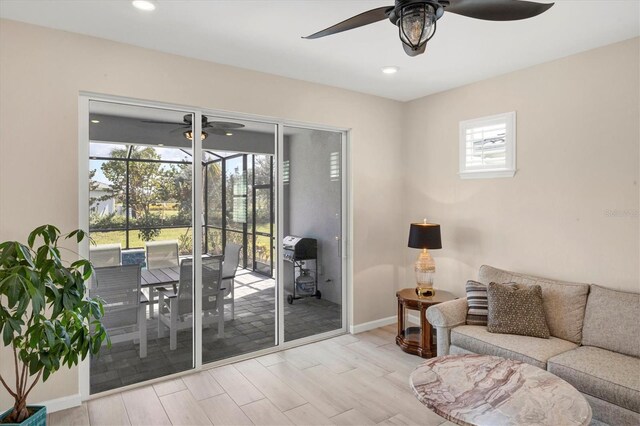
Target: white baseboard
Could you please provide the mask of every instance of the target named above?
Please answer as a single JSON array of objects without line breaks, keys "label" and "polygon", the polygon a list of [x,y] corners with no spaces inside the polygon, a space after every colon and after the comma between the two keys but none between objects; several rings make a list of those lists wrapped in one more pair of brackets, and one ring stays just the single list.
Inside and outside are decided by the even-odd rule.
[{"label": "white baseboard", "polygon": [[74,407],[80,406],[82,402],[80,393],[63,397],[45,401],[37,403],[31,405],[45,405],[47,409],[47,413],[51,413],[63,410]]},{"label": "white baseboard", "polygon": [[360,333],[388,325],[394,324],[398,321],[396,316],[392,316],[390,317],[384,318],[364,323],[350,326],[350,334],[356,334]]}]

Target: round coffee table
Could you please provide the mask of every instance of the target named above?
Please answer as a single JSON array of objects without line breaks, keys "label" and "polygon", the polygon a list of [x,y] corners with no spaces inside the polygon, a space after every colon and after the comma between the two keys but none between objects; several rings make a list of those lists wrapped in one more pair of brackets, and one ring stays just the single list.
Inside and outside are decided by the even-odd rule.
[{"label": "round coffee table", "polygon": [[448,355],[427,360],[412,372],[410,380],[412,387],[418,399],[430,409],[446,419],[463,426],[500,425],[589,425],[592,415],[591,408],[583,396],[571,385],[553,374],[531,365],[518,361],[493,356],[475,355]]}]

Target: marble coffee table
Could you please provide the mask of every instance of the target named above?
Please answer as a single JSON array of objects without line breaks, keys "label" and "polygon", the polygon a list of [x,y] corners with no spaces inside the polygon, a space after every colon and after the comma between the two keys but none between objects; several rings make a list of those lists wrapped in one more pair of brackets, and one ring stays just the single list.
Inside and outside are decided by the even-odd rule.
[{"label": "marble coffee table", "polygon": [[589,425],[592,415],[591,407],[580,393],[567,382],[552,374],[534,366],[518,361],[510,360],[494,356],[474,355],[451,355],[429,359],[422,364],[410,375],[411,385],[418,399],[435,413],[454,423],[465,426],[500,425],[545,425],[554,426]]}]

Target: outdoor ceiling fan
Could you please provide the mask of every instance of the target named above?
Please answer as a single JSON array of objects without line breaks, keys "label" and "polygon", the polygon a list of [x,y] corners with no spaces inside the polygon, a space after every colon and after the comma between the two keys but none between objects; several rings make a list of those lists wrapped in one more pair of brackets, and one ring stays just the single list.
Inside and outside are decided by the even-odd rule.
[{"label": "outdoor ceiling fan", "polygon": [[[209,121],[208,117],[203,115],[201,122],[202,129],[201,140],[204,140],[210,134],[233,136],[232,130],[243,128],[245,125],[240,123],[217,121]],[[173,122],[149,120],[141,120],[142,122],[149,123],[170,125],[179,126],[169,132],[175,132],[182,131],[186,139],[193,140],[192,114],[185,114],[183,118],[183,122]]]},{"label": "outdoor ceiling fan", "polygon": [[552,7],[554,3],[539,3],[527,1],[511,0],[396,0],[394,6],[379,7],[357,15],[328,28],[303,38],[308,39],[315,39],[353,29],[387,19],[397,26],[404,50],[410,56],[416,56],[424,53],[427,43],[435,34],[437,20],[442,17],[445,11],[477,19],[496,21],[509,21],[526,19],[539,15]]}]

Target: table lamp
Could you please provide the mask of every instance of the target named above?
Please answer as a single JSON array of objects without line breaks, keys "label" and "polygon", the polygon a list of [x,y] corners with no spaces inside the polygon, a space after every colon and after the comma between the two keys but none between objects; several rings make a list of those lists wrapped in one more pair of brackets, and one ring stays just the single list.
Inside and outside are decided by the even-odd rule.
[{"label": "table lamp", "polygon": [[433,280],[435,272],[435,263],[427,249],[442,249],[441,239],[440,224],[427,223],[426,218],[423,223],[412,223],[410,227],[410,231],[408,243],[408,247],[422,250],[415,264],[415,270],[417,283],[416,290],[418,297],[432,297],[435,293],[433,286]]}]

